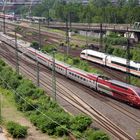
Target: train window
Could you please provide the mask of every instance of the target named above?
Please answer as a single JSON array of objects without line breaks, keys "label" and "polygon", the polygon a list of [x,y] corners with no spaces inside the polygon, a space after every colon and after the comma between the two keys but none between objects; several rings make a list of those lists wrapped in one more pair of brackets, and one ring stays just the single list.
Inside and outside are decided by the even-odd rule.
[{"label": "train window", "polygon": [[122,64],[118,62],[112,61],[110,62],[124,67],[127,67],[134,70],[138,70],[136,67],[130,66],[125,65],[127,64]]},{"label": "train window", "polygon": [[116,64],[121,66],[126,67],[126,64],[122,64],[114,61],[111,61],[111,63]]},{"label": "train window", "polygon": [[71,74],[71,72],[68,73]]},{"label": "train window", "polygon": [[119,91],[112,90],[112,92],[113,92],[122,96],[123,95],[127,96],[127,95]]},{"label": "train window", "polygon": [[138,68],[130,66],[127,67],[134,70],[138,70]]},{"label": "train window", "polygon": [[88,54],[88,56],[94,57],[94,58],[102,60],[103,59],[97,56],[95,56]]},{"label": "train window", "polygon": [[85,55],[86,54],[82,52],[81,54]]}]

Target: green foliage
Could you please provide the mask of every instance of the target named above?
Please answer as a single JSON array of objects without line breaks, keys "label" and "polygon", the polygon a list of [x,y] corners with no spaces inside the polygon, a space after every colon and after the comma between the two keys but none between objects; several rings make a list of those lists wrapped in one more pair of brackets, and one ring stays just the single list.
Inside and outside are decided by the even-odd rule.
[{"label": "green foliage", "polygon": [[16,89],[19,84],[19,80],[21,77],[16,74],[16,73],[11,70],[12,69],[6,66],[5,67],[1,67],[0,74],[1,77],[3,77],[3,80],[7,82],[4,83],[4,82],[0,80],[0,85],[4,88],[10,89],[9,88],[9,86],[6,84],[9,83],[10,87],[12,87],[14,89]]},{"label": "green foliage", "polygon": [[52,53],[52,52],[55,48],[55,46],[53,45],[46,45],[48,46],[44,46],[42,49],[43,52]]},{"label": "green foliage", "polygon": [[[67,130],[70,124],[70,116],[67,114],[63,112],[51,111],[45,111],[45,113],[44,111],[45,115],[43,115],[39,113],[36,112],[36,113],[30,115],[30,119],[32,123],[38,127],[41,131],[45,133],[46,132],[50,135],[56,134],[55,135],[61,136],[65,134],[65,135],[67,134]],[[57,124],[59,123],[60,125]]]},{"label": "green foliage", "polygon": [[79,115],[77,116],[72,118],[71,122],[71,126],[70,127],[72,130],[82,132],[86,130],[89,125],[90,127],[90,125],[92,122],[90,118],[84,115]]},{"label": "green foliage", "polygon": [[27,127],[23,126],[22,126],[19,124],[12,121],[11,121],[7,123],[7,127],[6,127],[9,133],[15,138],[25,138],[27,134]]},{"label": "green foliage", "polygon": [[[67,56],[64,54],[60,53],[56,53],[56,59],[60,60],[58,61],[63,61],[68,64],[76,67],[85,71],[93,73],[97,73],[101,74],[101,71],[100,71],[96,69],[94,69],[90,66],[89,66],[88,62],[81,60],[80,59],[75,57],[76,58],[70,57],[72,56]],[[43,51],[50,53],[51,53],[52,47],[54,46],[51,45],[46,47],[45,48],[44,46]]]},{"label": "green foliage", "polygon": [[68,134],[67,127],[66,125],[60,125],[62,126],[57,126],[56,129],[56,135],[60,136],[67,135]]},{"label": "green foliage", "polygon": [[[68,18],[70,14],[71,20],[73,22],[79,22],[98,23],[102,22],[105,23],[132,23],[136,21],[140,21],[140,9],[138,5],[138,0],[119,0],[117,5],[115,6],[109,1],[111,0],[90,0],[89,4],[87,5],[82,5],[81,0],[70,0],[70,2],[54,0],[43,0],[41,4],[33,7],[32,11],[32,15],[35,16],[42,16],[47,18],[48,19],[56,19],[60,21],[66,21],[66,18]],[[16,12],[19,13],[21,12],[21,14],[26,13],[27,13],[27,8],[24,7],[17,9]]]},{"label": "green foliage", "polygon": [[34,40],[31,44],[31,48],[32,47],[35,49],[39,49],[39,43],[35,41]]},{"label": "green foliage", "polygon": [[86,136],[88,140],[110,140],[109,136],[105,133],[99,130],[95,131],[94,131],[90,129],[86,132]]},{"label": "green foliage", "polygon": [[116,45],[123,45],[127,44],[127,38],[119,36],[117,36],[119,35],[115,33],[111,33],[111,34],[104,38],[104,42],[107,44]]},{"label": "green foliage", "polygon": [[6,65],[4,61],[0,59],[0,67],[4,67]]},{"label": "green foliage", "polygon": [[140,140],[140,129],[137,134],[137,140]]}]

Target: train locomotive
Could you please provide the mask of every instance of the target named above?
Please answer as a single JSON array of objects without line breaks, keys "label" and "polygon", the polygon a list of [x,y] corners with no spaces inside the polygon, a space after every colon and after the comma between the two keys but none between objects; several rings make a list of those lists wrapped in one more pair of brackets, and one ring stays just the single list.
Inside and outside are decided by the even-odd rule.
[{"label": "train locomotive", "polygon": [[[97,91],[97,92],[106,94],[113,97],[114,98],[121,100],[130,104],[134,106],[140,107],[140,88],[115,80],[113,80],[109,78],[102,75],[95,74],[87,72],[84,71],[79,69],[60,61],[56,60],[55,61],[55,71],[71,79],[88,87],[92,89]],[[18,50],[24,54],[26,49],[26,55],[33,59],[38,59],[39,63],[44,65],[49,68],[52,69],[53,65],[53,58],[48,54],[44,54],[44,53],[40,51],[30,47],[29,45],[25,47],[25,44],[23,44],[23,41],[17,41],[19,47]],[[13,47],[15,47],[15,43],[14,39],[2,33],[0,35],[0,40],[12,46]]]},{"label": "train locomotive", "polygon": [[127,60],[123,58],[118,57],[110,55],[100,52],[88,49],[85,50],[84,50],[80,53],[80,57],[83,59],[93,62],[103,65],[108,66],[108,67],[123,71],[124,72],[128,72],[127,69],[129,68],[131,74],[136,76],[140,76],[140,63],[132,61],[131,60],[128,67],[127,64]]}]

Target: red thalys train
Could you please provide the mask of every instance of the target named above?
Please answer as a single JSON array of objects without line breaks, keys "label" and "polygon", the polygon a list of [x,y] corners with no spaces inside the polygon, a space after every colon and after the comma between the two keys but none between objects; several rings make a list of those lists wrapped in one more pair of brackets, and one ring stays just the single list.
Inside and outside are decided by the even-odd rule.
[{"label": "red thalys train", "polygon": [[[59,73],[71,79],[97,91],[100,93],[104,93],[117,99],[119,99],[130,104],[135,106],[140,107],[140,88],[115,80],[110,79],[104,76],[90,73],[84,71],[67,64],[56,60],[55,63],[55,70]],[[38,60],[39,62],[47,67],[52,69],[53,65],[53,61],[51,56],[47,54],[45,54],[40,51],[34,49],[30,47],[24,47],[25,46],[25,42],[24,44],[23,41],[18,41],[18,46],[24,46],[22,47],[19,47],[19,51],[25,53],[25,48],[26,50],[26,55],[34,59],[38,58]],[[15,43],[14,39],[1,33],[0,36],[1,41],[5,42],[15,47]]]}]

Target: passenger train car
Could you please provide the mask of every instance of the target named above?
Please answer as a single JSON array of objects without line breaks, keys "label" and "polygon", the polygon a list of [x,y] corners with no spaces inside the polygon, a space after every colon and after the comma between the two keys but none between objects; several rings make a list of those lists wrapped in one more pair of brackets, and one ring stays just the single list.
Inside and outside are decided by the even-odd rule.
[{"label": "passenger train car", "polygon": [[16,20],[16,16],[15,15],[7,14],[0,13],[0,18],[3,18],[11,20]]},{"label": "passenger train car", "polygon": [[138,76],[140,76],[140,63],[134,62],[135,61],[130,61],[129,66],[127,66],[127,60],[123,58],[118,57],[110,55],[96,51],[88,49],[84,50],[83,50],[80,55],[81,58],[84,59],[89,60],[89,61],[97,63],[103,65],[113,68],[120,70],[124,72],[127,72],[128,67],[129,69],[131,74]]},{"label": "passenger train car", "polygon": [[[55,63],[55,71],[69,78],[86,86],[92,89],[97,91],[102,94],[104,93],[117,99],[119,99],[130,104],[135,106],[140,107],[140,88],[115,80],[110,79],[104,76],[90,73],[84,71],[67,64],[56,60]],[[51,69],[52,69],[53,65],[53,59],[50,55],[42,53],[41,51],[36,50],[33,48],[29,47],[29,45],[25,47],[24,48],[24,44],[20,41],[18,41],[18,46],[23,46],[23,47],[19,47],[18,50],[24,54],[26,49],[26,55],[33,59],[38,59],[39,63],[40,63]],[[11,45],[13,47],[15,47],[15,40],[2,33],[0,35],[0,39],[1,41]],[[101,56],[104,57],[104,56],[105,55]]]}]

